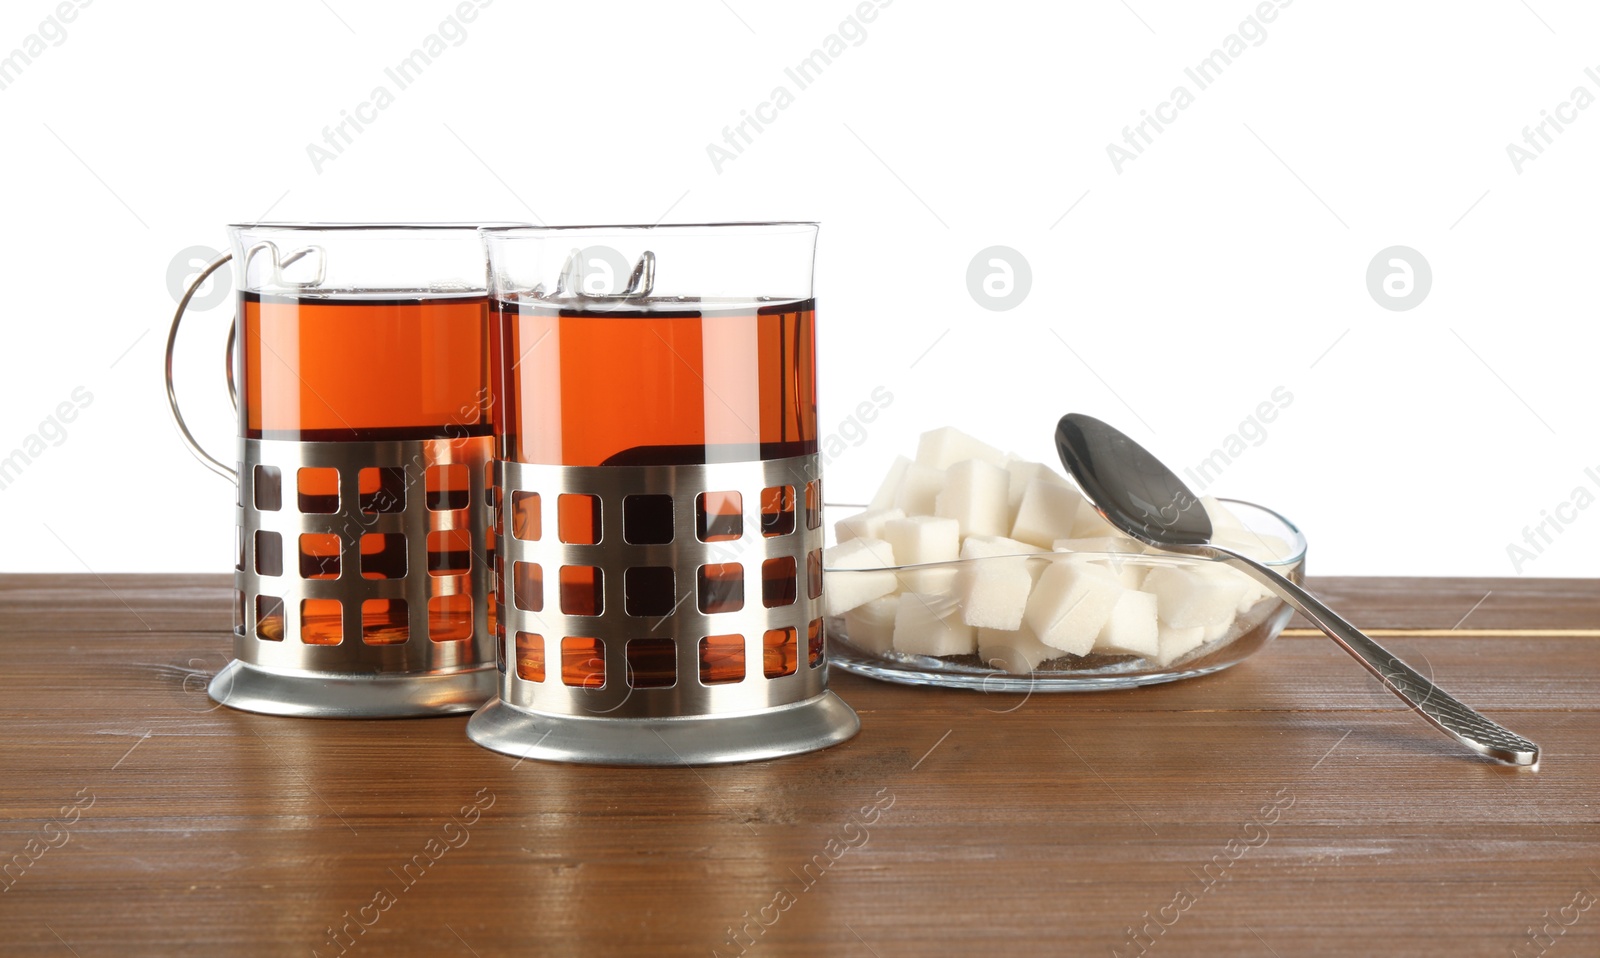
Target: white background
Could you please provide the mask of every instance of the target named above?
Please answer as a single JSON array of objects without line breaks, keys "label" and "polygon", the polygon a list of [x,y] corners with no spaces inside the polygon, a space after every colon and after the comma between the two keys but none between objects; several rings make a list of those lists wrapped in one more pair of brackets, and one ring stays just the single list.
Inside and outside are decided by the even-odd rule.
[{"label": "white background", "polygon": [[[734,160],[715,170],[706,149],[759,103],[855,9],[854,2],[495,3],[320,174],[305,149],[358,104],[456,8],[450,0],[126,4],[98,0],[1,92],[5,342],[0,457],[21,446],[79,385],[94,397],[65,434],[0,493],[1,568],[10,571],[225,571],[231,566],[233,490],[188,457],[167,417],[160,373],[173,256],[195,243],[222,248],[226,222],[255,220],[526,220],[555,223],[797,218],[822,220],[818,282],[824,430],[831,432],[879,385],[895,396],[862,443],[829,465],[830,500],[861,500],[885,464],[927,427],[953,422],[1001,446],[1046,459],[1055,418],[1074,409],[1106,417],[1180,467],[1199,463],[1280,385],[1294,401],[1208,491],[1269,503],[1305,527],[1314,573],[1514,575],[1506,547],[1600,473],[1594,418],[1596,191],[1600,104],[1586,110],[1518,173],[1505,148],[1582,85],[1599,95],[1600,11],[1578,2],[1294,3],[1120,175],[1105,148],[1156,105],[1254,9],[1254,2],[894,3]],[[180,355],[180,388],[201,436],[233,459],[220,356],[227,304],[195,316]],[[1419,249],[1433,267],[1431,294],[1411,311],[1381,309],[1365,286],[1368,261],[1396,243]],[[1032,264],[1032,291],[1011,311],[984,310],[967,291],[968,262],[992,244],[1015,248]],[[1595,575],[1600,507],[1582,510],[1521,575]],[[0,56],[38,29],[54,2],[15,0],[0,10]]]}]

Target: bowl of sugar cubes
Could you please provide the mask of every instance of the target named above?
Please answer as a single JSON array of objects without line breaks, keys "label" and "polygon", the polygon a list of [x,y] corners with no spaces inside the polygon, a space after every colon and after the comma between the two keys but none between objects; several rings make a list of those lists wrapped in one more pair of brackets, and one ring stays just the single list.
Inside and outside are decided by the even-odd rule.
[{"label": "bowl of sugar cubes", "polygon": [[[834,667],[902,684],[928,684],[998,691],[1077,691],[1138,686],[1209,674],[1241,662],[1273,640],[1293,615],[1289,605],[1244,573],[1215,560],[1163,553],[1121,533],[1103,518],[1060,469],[1010,455],[953,427],[922,433],[914,459],[898,456],[866,508],[828,507],[834,521],[822,562],[829,656]],[[1294,524],[1267,508],[1241,501],[1202,497],[1219,545],[1229,546],[1299,582],[1303,577],[1306,542]]]}]

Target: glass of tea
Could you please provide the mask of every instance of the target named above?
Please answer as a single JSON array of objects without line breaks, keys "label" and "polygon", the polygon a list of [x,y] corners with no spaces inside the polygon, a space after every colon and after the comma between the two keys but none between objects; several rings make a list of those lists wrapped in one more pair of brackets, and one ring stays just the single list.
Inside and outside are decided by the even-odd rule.
[{"label": "glass of tea", "polygon": [[174,402],[173,411],[192,450],[238,482],[234,610],[235,659],[210,685],[213,699],[232,707],[277,714],[372,717],[453,713],[478,707],[494,690],[492,608],[488,601],[493,546],[490,504],[493,402],[484,253],[476,224],[256,224],[230,226],[230,253],[238,300],[229,373],[238,411],[238,452],[231,463],[211,457],[192,439]]},{"label": "glass of tea", "polygon": [[822,519],[812,272],[818,224],[792,222],[656,226],[497,228],[483,230],[489,259],[497,502],[495,596],[500,695],[469,722],[469,736],[487,747],[531,758],[611,764],[726,763],[807,751],[845,740],[859,727],[854,713],[826,688],[821,579]]}]

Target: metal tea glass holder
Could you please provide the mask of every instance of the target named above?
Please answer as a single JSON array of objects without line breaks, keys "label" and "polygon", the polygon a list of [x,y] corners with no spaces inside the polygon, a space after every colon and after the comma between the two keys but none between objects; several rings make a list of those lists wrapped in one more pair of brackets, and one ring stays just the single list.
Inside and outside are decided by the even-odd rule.
[{"label": "metal tea glass holder", "polygon": [[[517,461],[501,448],[497,463],[495,595],[500,693],[470,719],[467,735],[482,746],[521,758],[608,765],[701,765],[766,759],[816,750],[847,740],[860,729],[857,715],[827,687],[822,590],[821,462],[816,454],[690,464],[578,465]],[[732,226],[486,230],[492,296],[519,295],[576,306],[661,300],[656,253],[666,245],[693,259],[705,251],[694,244],[708,234],[769,260],[794,260],[796,298],[809,299],[815,224],[748,224]],[[596,293],[585,280],[582,258],[590,254],[632,270],[613,268],[614,293]],[[588,500],[590,535],[568,536],[561,501],[572,496]],[[640,583],[659,576],[671,608],[635,608]],[[708,602],[708,577],[740,584],[738,602]],[[519,259],[540,248],[566,257],[563,266],[541,270]],[[507,391],[513,376],[538,377],[528,361],[503,373],[500,388]],[[708,522],[705,496],[732,504]],[[787,514],[763,514],[773,501],[786,504]],[[652,249],[623,256],[617,250],[642,243]],[[506,327],[500,326],[502,353],[510,357]]]},{"label": "metal tea glass holder", "polygon": [[[228,464],[205,450],[192,434],[177,404],[172,365],[180,323],[197,290],[236,255],[227,252],[211,263],[191,281],[173,317],[166,348],[166,386],[169,404],[183,442],[203,464],[237,485],[232,639],[234,659],[210,681],[209,694],[217,702],[241,710],[287,716],[347,718],[419,717],[472,711],[492,696],[496,686],[490,584],[493,542],[490,534],[493,437],[488,435],[372,441],[301,441],[239,437],[236,461]],[[463,251],[479,250],[475,225],[358,226],[258,224],[231,228],[243,291],[252,263],[263,260],[276,288],[320,289],[326,279],[329,251],[315,242],[283,253],[264,235],[304,242],[331,231],[382,231],[391,242],[406,243],[416,230],[452,238]],[[464,566],[440,570],[429,545],[443,535],[471,549]],[[309,274],[298,280],[285,279],[285,268],[304,260]],[[236,410],[238,402],[231,360],[227,385]],[[238,319],[227,347],[234,354]],[[317,477],[316,489],[307,492],[307,476]]]}]

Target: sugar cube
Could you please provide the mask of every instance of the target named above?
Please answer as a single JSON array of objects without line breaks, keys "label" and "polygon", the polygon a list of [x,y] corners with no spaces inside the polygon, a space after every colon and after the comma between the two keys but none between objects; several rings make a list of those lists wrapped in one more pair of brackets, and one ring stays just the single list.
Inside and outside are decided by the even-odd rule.
[{"label": "sugar cube", "polygon": [[1157,655],[1158,665],[1166,666],[1197,648],[1204,642],[1204,627],[1177,628],[1163,624],[1158,628],[1158,639],[1159,651]]},{"label": "sugar cube", "polygon": [[1248,530],[1223,530],[1214,532],[1212,539],[1214,544],[1240,553],[1258,561],[1266,563],[1282,561],[1290,557],[1289,545],[1281,538]]},{"label": "sugar cube", "polygon": [[965,459],[947,468],[945,486],[938,492],[932,512],[936,515],[958,520],[961,536],[981,535],[1003,536],[1010,531],[1007,521],[1006,472],[1000,467],[978,459]]},{"label": "sugar cube", "polygon": [[1041,663],[1061,656],[1061,651],[1044,645],[1031,630],[1024,626],[1017,630],[978,629],[978,654],[983,664],[1011,673],[1028,673],[1037,668]]},{"label": "sugar cube", "polygon": [[835,522],[836,540],[841,543],[857,538],[887,539],[883,533],[885,524],[892,519],[904,518],[904,514],[901,510],[892,508],[884,509],[869,509]]},{"label": "sugar cube", "polygon": [[969,654],[977,650],[976,630],[961,621],[955,598],[951,596],[908,592],[899,597],[893,629],[893,646],[896,651],[912,654],[939,656]]},{"label": "sugar cube", "polygon": [[884,568],[895,565],[896,561],[892,546],[885,540],[867,537],[857,537],[824,550],[824,568],[855,569]]},{"label": "sugar cube", "polygon": [[843,614],[847,639],[850,645],[865,652],[881,654],[891,649],[899,596],[887,595],[869,601]]},{"label": "sugar cube", "polygon": [[934,515],[936,499],[946,482],[946,471],[911,462],[905,469],[894,500],[894,506],[900,509],[907,515]]},{"label": "sugar cube", "polygon": [[1212,524],[1214,543],[1240,552],[1258,561],[1269,562],[1288,558],[1288,545],[1282,538],[1257,532],[1244,524],[1231,510],[1215,497],[1202,497],[1200,501]]},{"label": "sugar cube", "polygon": [[1027,460],[1016,459],[1006,463],[1006,468],[1008,475],[1008,504],[1014,518],[1027,486],[1034,481],[1044,481],[1059,485],[1071,487],[1068,480],[1044,464]]},{"label": "sugar cube", "polygon": [[1215,497],[1209,496],[1203,496],[1199,500],[1211,523],[1214,532],[1231,531],[1247,531],[1246,527],[1238,517]]},{"label": "sugar cube", "polygon": [[885,509],[894,507],[897,495],[911,461],[904,456],[897,456],[890,468],[879,488],[870,501],[869,509]]},{"label": "sugar cube", "polygon": [[1086,501],[1078,511],[1070,537],[1076,539],[1105,537],[1121,535],[1120,531],[1102,517],[1094,507]]},{"label": "sugar cube", "polygon": [[960,558],[982,560],[962,563],[957,588],[962,600],[962,619],[969,625],[1001,630],[1016,630],[1021,627],[1023,614],[1036,577],[1029,567],[1040,562],[1030,563],[1026,556],[1044,552],[1036,546],[1003,537],[973,536],[963,541]]},{"label": "sugar cube", "polygon": [[890,543],[899,564],[906,565],[954,560],[958,557],[960,544],[960,527],[957,519],[932,516],[895,516],[882,525],[882,538]]},{"label": "sugar cube", "polygon": [[1084,501],[1076,489],[1044,479],[1034,479],[1026,487],[1020,500],[1010,532],[1010,537],[1040,546],[1046,546],[1058,539],[1071,537],[1076,520]]},{"label": "sugar cube", "polygon": [[915,462],[920,465],[938,470],[947,469],[958,462],[969,459],[977,459],[998,467],[1004,467],[1009,459],[1003,452],[953,427],[945,427],[924,432],[920,437]]},{"label": "sugar cube", "polygon": [[824,550],[824,569],[843,570],[841,574],[825,575],[824,585],[827,612],[831,615],[841,614],[876,598],[895,592],[898,586],[895,573],[885,568],[895,564],[892,547],[882,539],[856,538]]},{"label": "sugar cube", "polygon": [[899,574],[899,586],[905,591],[933,594],[956,595],[961,569],[956,563],[944,564],[935,563],[911,568],[902,568]]},{"label": "sugar cube", "polygon": [[1095,639],[1107,622],[1122,590],[1114,575],[1105,569],[1087,562],[1073,561],[1068,557],[1059,557],[1049,562],[1027,602],[1023,620],[1046,645],[1076,655],[1085,655],[1092,649]]},{"label": "sugar cube", "polygon": [[1234,598],[1235,608],[1244,595],[1260,587],[1254,578],[1244,571],[1222,562],[1207,562],[1196,566],[1194,571],[1203,578],[1215,584]]},{"label": "sugar cube", "polygon": [[1157,603],[1155,595],[1132,590],[1125,590],[1119,595],[1106,623],[1095,638],[1094,649],[1114,654],[1129,654],[1152,657],[1159,654]]},{"label": "sugar cube", "polygon": [[1236,609],[1238,613],[1243,614],[1253,609],[1262,600],[1270,597],[1274,594],[1259,583],[1251,580],[1240,599]]},{"label": "sugar cube", "polygon": [[1128,537],[1118,535],[1080,539],[1059,539],[1052,542],[1052,551],[1097,554],[1111,554],[1112,558],[1095,561],[1115,573],[1124,589],[1138,589],[1150,567],[1142,561],[1122,559],[1123,555],[1133,556],[1147,553],[1151,551],[1141,543]]},{"label": "sugar cube", "polygon": [[[959,553],[959,526],[955,520],[929,516],[901,517],[885,525],[885,539],[891,543],[898,561],[902,566],[945,562],[956,559]],[[910,591],[929,593],[953,592],[958,572],[956,566],[935,564],[922,568],[905,569],[900,574],[901,587]]]},{"label": "sugar cube", "polygon": [[1200,566],[1201,573],[1240,590],[1236,610],[1242,612],[1252,607],[1260,600],[1273,594],[1269,589],[1244,570],[1220,563]]},{"label": "sugar cube", "polygon": [[1156,596],[1160,618],[1164,624],[1179,629],[1201,627],[1232,619],[1247,584],[1230,576],[1220,576],[1207,570],[1166,565],[1151,569],[1140,588]]}]

